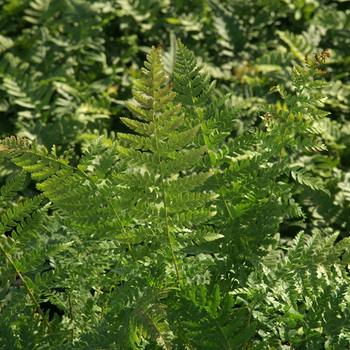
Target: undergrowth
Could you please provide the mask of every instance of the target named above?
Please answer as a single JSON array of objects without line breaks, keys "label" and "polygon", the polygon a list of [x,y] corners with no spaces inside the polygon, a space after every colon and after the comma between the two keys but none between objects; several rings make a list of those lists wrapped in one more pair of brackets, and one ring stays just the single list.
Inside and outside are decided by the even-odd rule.
[{"label": "undergrowth", "polygon": [[[0,348],[5,349],[287,349],[348,349],[350,344],[349,239],[323,222],[313,227],[304,205],[307,201],[317,207],[317,198],[327,198],[331,211],[333,191],[329,177],[317,171],[316,163],[327,164],[330,172],[338,163],[328,163],[324,126],[327,114],[319,105],[326,98],[317,91],[326,85],[322,65],[330,53],[326,49],[311,59],[307,56],[304,66],[293,66],[290,92],[278,85],[271,90],[277,92],[284,103],[261,106],[261,117],[264,123],[236,136],[234,129],[241,106],[225,107],[231,95],[214,97],[215,84],[191,51],[178,40],[171,81],[164,68],[160,46],[152,48],[142,69],[142,77],[134,83],[133,100],[125,102],[132,116],[120,119],[131,131],[106,142],[103,136],[92,143],[82,156],[77,166],[71,164],[72,154],[67,151],[64,156],[58,156],[54,145],[50,151],[36,142],[17,137],[4,138],[0,145],[0,160],[5,164],[14,163],[19,170],[1,189],[1,217]],[[38,194],[26,197],[20,195],[29,175],[35,181]],[[293,238],[279,237],[282,225],[296,225],[298,231]],[[317,208],[327,211],[324,203]]]}]

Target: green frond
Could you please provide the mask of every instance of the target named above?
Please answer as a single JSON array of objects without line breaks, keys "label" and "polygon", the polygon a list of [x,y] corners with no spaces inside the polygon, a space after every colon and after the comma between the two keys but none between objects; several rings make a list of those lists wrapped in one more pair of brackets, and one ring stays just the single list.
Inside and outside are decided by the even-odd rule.
[{"label": "green frond", "polygon": [[[113,178],[109,180],[110,186],[106,187],[107,191],[112,191],[119,185],[123,186],[127,186],[130,182],[137,186],[142,184],[146,187],[159,186],[160,184],[160,175],[153,172],[153,168],[143,172],[137,171],[137,169],[133,169],[125,173],[113,174]],[[106,188],[104,186],[103,190]],[[112,193],[114,192],[109,192]]]},{"label": "green frond", "polygon": [[39,148],[35,140],[31,145],[27,139],[10,137],[12,138],[7,138],[1,141],[0,146],[0,156],[8,158],[15,164],[31,174],[34,179],[41,181],[53,175],[60,169],[66,167],[68,162],[62,159],[57,159],[54,153],[49,154],[49,153],[45,147]]},{"label": "green frond", "polygon": [[86,168],[91,165],[96,158],[100,155],[105,147],[104,147],[101,136],[91,143],[87,149],[85,151],[81,158],[79,166],[80,167]]},{"label": "green frond", "polygon": [[136,116],[146,121],[152,121],[153,119],[153,114],[151,110],[146,110],[131,103],[127,101],[125,102],[128,109]]},{"label": "green frond", "polygon": [[43,22],[47,19],[47,13],[51,4],[51,0],[33,0],[31,1],[30,2],[30,7],[26,9],[24,19],[30,23],[37,24],[37,25]]},{"label": "green frond", "polygon": [[169,220],[174,226],[177,223],[181,225],[188,226],[195,226],[199,224],[201,224],[209,220],[216,215],[216,212],[214,208],[204,208],[198,209],[196,210],[192,208],[191,211],[184,211],[180,213],[176,212]]},{"label": "green frond", "polygon": [[22,223],[26,218],[30,217],[32,213],[38,209],[40,204],[43,200],[43,196],[39,195],[31,199],[26,200],[26,201],[15,206],[12,208],[7,209],[7,211],[1,215],[1,222],[0,231],[2,234],[14,228]]},{"label": "green frond", "polygon": [[264,73],[277,72],[281,71],[284,67],[290,66],[293,55],[290,52],[286,53],[281,50],[275,49],[277,50],[272,50],[267,52],[263,56],[258,58],[256,61],[255,67],[260,71]]},{"label": "green frond", "polygon": [[208,103],[216,85],[216,81],[210,82],[210,77],[208,73],[201,73],[203,65],[197,65],[197,60],[192,52],[178,40],[177,45],[176,59],[173,72],[174,84],[174,90],[179,94],[177,100],[182,102],[182,103],[186,108],[193,107],[203,107]]},{"label": "green frond", "polygon": [[283,194],[282,196],[284,203],[288,203],[284,213],[287,219],[295,218],[301,218],[306,219],[306,216],[300,204],[297,203],[290,193],[286,194],[288,195]]},{"label": "green frond", "polygon": [[[127,286],[118,289],[118,293],[115,293],[115,301],[111,312],[118,316],[119,326],[116,336],[119,340],[119,344],[123,344],[125,348],[137,349],[141,345],[142,339],[146,339],[156,346],[162,349],[172,349],[172,340],[174,336],[169,325],[167,308],[163,301],[167,298],[173,287],[162,284],[158,284],[151,286],[146,284],[146,281],[137,278],[127,282]],[[114,313],[120,308],[121,312]]]},{"label": "green frond", "polygon": [[[185,335],[184,342],[189,348],[200,349],[213,349],[218,347],[231,350],[241,348],[245,342],[254,335],[255,325],[250,327],[245,324],[245,331],[241,334],[238,318],[245,319],[245,321],[247,316],[246,311],[241,308],[234,309],[234,297],[230,294],[224,295],[218,286],[210,286],[203,284],[192,284],[181,296],[177,305],[172,306],[177,315],[183,321],[175,326],[181,328]],[[200,320],[202,327],[197,328],[194,320]]]},{"label": "green frond", "polygon": [[[318,337],[323,345],[324,337],[330,338],[348,328],[348,322],[339,323],[334,320],[333,326],[329,325],[328,320],[333,317],[343,320],[348,316],[347,308],[344,303],[344,296],[348,287],[348,281],[343,272],[334,261],[339,258],[349,244],[348,240],[341,244],[342,248],[337,252],[338,256],[333,255],[332,248],[337,237],[336,234],[329,237],[322,237],[320,233],[308,237],[301,231],[291,243],[284,256],[280,253],[275,266],[272,262],[269,269],[264,265],[248,277],[248,288],[239,288],[235,290],[234,295],[240,295],[239,299],[244,305],[253,306],[250,312],[251,317],[259,322],[269,323],[269,328],[273,333],[277,332],[283,339],[291,339],[291,333],[298,327],[307,327],[306,334],[313,328],[312,339]],[[281,318],[277,320],[268,316],[270,312],[281,312]],[[302,335],[295,334],[292,340],[302,341]]]},{"label": "green frond", "polygon": [[137,164],[140,166],[144,166],[147,168],[154,168],[157,163],[158,160],[159,162],[159,154],[158,152],[152,153],[148,153],[146,152],[142,153],[139,151],[131,149],[118,145],[117,148],[118,153],[119,151],[119,155],[125,159],[127,159],[131,162],[136,165]]},{"label": "green frond", "polygon": [[128,146],[132,147],[134,149],[145,151],[156,151],[157,149],[157,140],[154,138],[145,137],[137,135],[130,134],[126,134],[118,133],[119,140],[122,142],[127,142]]},{"label": "green frond", "polygon": [[150,134],[152,133],[154,129],[154,125],[152,122],[148,123],[146,123],[131,119],[123,117],[119,119],[127,126],[131,129],[136,131],[137,133],[142,134]]},{"label": "green frond", "polygon": [[305,169],[295,169],[291,171],[291,173],[292,177],[299,183],[307,186],[314,190],[317,189],[317,190],[321,190],[328,194],[329,194],[329,191],[320,183],[313,177],[309,174],[307,173]]},{"label": "green frond", "polygon": [[6,206],[6,202],[13,199],[17,193],[18,192],[22,189],[26,178],[26,172],[24,171],[19,172],[16,176],[3,186],[0,189],[0,207],[4,207]]},{"label": "green frond", "polygon": [[307,88],[311,89],[315,88],[318,89],[322,88],[326,86],[330,86],[331,84],[325,81],[321,81],[317,80],[318,81],[311,81],[308,83],[306,85]]},{"label": "green frond", "polygon": [[[245,73],[242,81],[267,82],[282,76],[281,86],[273,87],[280,95],[266,94],[268,101],[279,101],[257,110],[255,101],[249,114],[259,113],[263,123],[258,123],[255,116],[239,123],[253,126],[245,132],[238,131],[235,125],[242,106],[231,106],[241,99],[216,88],[209,74],[191,51],[178,40],[172,82],[164,69],[161,47],[152,47],[143,68],[136,75],[132,98],[123,112],[131,115],[119,118],[132,132],[111,133],[96,131],[87,134],[82,127],[83,146],[74,157],[73,150],[64,152],[65,143],[49,150],[35,141],[12,137],[0,141],[0,162],[21,168],[20,173],[11,174],[12,168],[3,170],[5,184],[0,190],[0,347],[71,349],[212,349],[347,348],[350,342],[350,295],[349,284],[350,240],[346,233],[349,226],[350,178],[343,139],[349,132],[335,117],[329,118],[322,108],[325,83],[318,64],[307,57],[306,67],[297,66],[292,69],[290,82],[284,79],[293,55],[299,58],[309,32],[298,35],[279,32],[280,38],[294,49],[289,55],[280,47],[256,62],[254,70]],[[48,118],[52,96],[59,116],[70,119],[73,104],[82,113],[112,114],[108,105],[98,104],[93,98],[83,101],[83,88],[62,79],[53,85],[59,97],[40,92],[48,109],[42,119]],[[229,40],[229,24],[239,27],[234,16],[226,16],[224,11],[232,6],[213,0],[203,8],[221,14],[205,25],[217,29],[223,41],[218,44],[218,57],[232,54],[239,44],[238,39]],[[167,5],[154,0],[150,2],[118,0],[118,12],[143,21]],[[7,85],[13,104],[35,111],[39,100],[32,100],[27,93],[30,86],[4,76],[2,89]],[[30,0],[26,15],[45,32],[46,21],[51,19],[52,1]],[[89,69],[97,62],[106,63],[95,51],[101,46],[86,42],[80,49],[85,74],[94,76]],[[74,127],[88,123],[94,127],[109,127],[110,123],[100,125],[86,114]],[[68,4],[86,13],[91,6],[74,0]],[[52,317],[42,307],[47,303],[58,308],[59,313]],[[112,18],[104,6],[100,16],[108,27]],[[32,177],[35,187],[27,183],[26,173]],[[247,95],[260,92],[257,84]],[[52,45],[63,45],[58,38],[53,38]],[[236,8],[243,13],[248,6],[243,4]],[[178,19],[179,26],[185,27],[185,19]],[[233,61],[224,70],[229,71],[235,66]],[[82,101],[76,104],[70,103],[74,98]],[[282,8],[277,3],[266,7]],[[98,93],[109,94],[103,87]],[[147,22],[142,25],[147,34]],[[38,52],[32,61],[38,62]],[[92,84],[103,85],[100,80]]]},{"label": "green frond", "polygon": [[[289,147],[294,151],[298,149],[304,150],[308,152],[314,152],[327,150],[327,146],[321,141],[316,139],[306,138],[302,139],[302,138],[303,137],[299,136],[296,138],[290,138],[290,139],[286,141],[286,145]],[[319,130],[313,130],[315,133]],[[301,130],[299,128],[295,128],[297,129]]]},{"label": "green frond", "polygon": [[140,104],[142,108],[152,108],[153,106],[153,99],[152,97],[148,97],[143,94],[143,92],[138,91],[134,89],[132,89],[132,94],[135,100]]},{"label": "green frond", "polygon": [[176,115],[180,109],[176,107],[181,107],[178,105],[174,108],[168,110],[164,112],[162,116],[158,119],[160,123],[161,122],[166,121],[164,120],[168,119],[168,121],[162,125],[158,126],[157,130],[157,134],[159,138],[166,138],[167,135],[174,131],[177,132],[179,127],[180,127],[184,120],[185,114],[181,114],[177,117],[179,118],[173,118],[175,119],[171,120],[170,121],[168,117],[172,115]]},{"label": "green frond", "polygon": [[[121,120],[142,135],[117,134],[121,143],[116,147],[122,159],[128,160],[129,164],[140,166],[141,177],[134,171],[128,171],[123,175],[117,175],[123,182],[125,187],[122,191],[133,191],[137,188],[143,188],[148,197],[148,205],[144,205],[144,200],[134,198],[131,193],[127,196],[134,201],[134,206],[129,210],[138,212],[138,217],[143,220],[159,220],[151,217],[160,217],[170,219],[170,216],[178,212],[184,214],[202,206],[206,202],[215,198],[208,194],[189,194],[193,190],[200,185],[204,178],[208,176],[200,177],[196,187],[193,182],[187,182],[192,184],[187,190],[174,196],[177,191],[176,186],[177,178],[181,187],[186,181],[187,175],[178,179],[178,173],[194,166],[206,151],[206,147],[194,148],[192,142],[200,128],[198,124],[189,129],[180,131],[179,129],[184,119],[183,114],[179,115],[180,109],[180,104],[174,105],[170,104],[176,95],[172,90],[172,84],[167,84],[167,78],[163,68],[161,57],[161,48],[153,48],[147,57],[146,68],[142,71],[146,77],[137,81],[135,85],[134,96],[140,107],[127,103],[129,110],[146,122],[134,122],[127,118]],[[144,182],[140,181],[144,174],[152,174],[151,177],[147,177]],[[197,213],[193,218],[199,216],[203,221],[203,214]],[[139,178],[138,182],[131,182],[131,178]],[[151,186],[151,181],[157,178],[163,181],[156,180]],[[129,172],[131,176],[127,185]],[[172,186],[166,186],[169,182]]]},{"label": "green frond", "polygon": [[[168,140],[163,143],[163,145],[164,151],[162,151],[162,155],[166,155],[175,151],[178,151],[182,149],[189,144],[190,144],[199,130],[200,129],[200,125],[198,125],[193,128],[180,132],[169,132],[168,135]],[[160,131],[164,131],[166,130],[162,130]]]},{"label": "green frond", "polygon": [[172,178],[167,178],[165,185],[167,189],[168,187],[170,192],[175,192],[179,193],[188,192],[196,188],[200,185],[204,183],[209,177],[213,175],[212,172],[206,172],[208,173],[204,173],[192,174],[188,176]]},{"label": "green frond", "polygon": [[184,169],[187,169],[194,165],[199,161],[202,156],[206,151],[206,146],[202,146],[201,148],[189,150],[183,153],[178,153],[176,158],[173,160],[168,161],[167,163],[163,164],[163,171],[166,176],[169,176],[180,171]]},{"label": "green frond", "polygon": [[19,236],[19,240],[23,243],[27,240],[34,238],[37,230],[42,227],[41,223],[47,215],[47,212],[49,208],[49,205],[47,205],[35,211],[27,217],[22,219],[20,223],[16,226],[15,231],[12,231],[11,234],[12,238],[15,239]]},{"label": "green frond", "polygon": [[288,31],[284,31],[284,32],[277,30],[276,33],[280,38],[280,39],[288,45],[291,51],[296,57],[300,62],[303,62],[305,58],[305,53],[312,52],[314,49],[305,38],[303,35],[298,34],[294,34]]},{"label": "green frond", "polygon": [[174,212],[185,211],[198,207],[204,207],[206,203],[213,200],[217,195],[209,193],[191,193],[185,192],[187,193],[183,193],[176,195],[168,196],[165,203],[170,212]]}]

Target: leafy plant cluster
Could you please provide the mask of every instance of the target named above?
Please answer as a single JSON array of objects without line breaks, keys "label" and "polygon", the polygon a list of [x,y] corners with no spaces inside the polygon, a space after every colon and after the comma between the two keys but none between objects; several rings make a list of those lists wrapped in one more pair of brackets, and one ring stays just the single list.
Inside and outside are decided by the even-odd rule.
[{"label": "leafy plant cluster", "polygon": [[58,2],[47,0],[0,0],[0,108],[4,116],[0,122],[1,136],[19,135],[32,139],[36,138],[49,149],[55,143],[60,154],[68,148],[73,147],[79,156],[81,147],[85,148],[89,141],[96,138],[94,132],[112,137],[112,130],[125,131],[116,116],[127,116],[122,101],[130,98],[134,78],[138,78],[145,51],[155,43],[163,43],[173,48],[167,53],[166,68],[170,73],[174,60],[175,37],[181,37],[183,41],[205,64],[208,71],[218,82],[215,93],[221,96],[230,91],[234,93],[228,103],[232,106],[244,102],[243,115],[234,132],[242,132],[258,122],[259,106],[266,101],[276,103],[276,96],[269,94],[270,86],[278,84],[289,84],[289,67],[303,62],[305,54],[329,48],[332,54],[327,79],[335,82],[327,91],[328,98],[327,108],[332,111],[332,124],[338,131],[344,122],[349,108],[349,86],[347,68],[350,55],[348,47],[349,11],[342,1],[315,0],[287,1],[270,1],[166,0],[159,1],[123,0],[97,1],[66,0]]},{"label": "leafy plant cluster", "polygon": [[[15,135],[38,141],[49,149],[55,144],[58,157],[72,149],[72,165],[77,166],[80,157],[92,141],[104,134],[103,142],[110,146],[115,139],[115,132],[127,132],[120,118],[129,116],[123,100],[131,99],[134,80],[140,78],[144,54],[156,43],[164,43],[167,50],[164,54],[165,69],[171,76],[175,61],[176,37],[181,38],[185,45],[191,49],[210,75],[218,81],[211,93],[216,101],[224,99],[226,94],[231,94],[225,101],[226,108],[241,106],[240,115],[230,133],[235,136],[248,131],[252,127],[264,127],[260,117],[268,113],[260,106],[269,104],[277,105],[279,110],[286,110],[287,106],[270,87],[278,85],[284,89],[291,89],[291,66],[303,64],[306,52],[313,58],[327,48],[331,56],[326,62],[327,74],[322,78],[332,84],[321,88],[319,92],[330,98],[320,100],[320,106],[331,113],[320,121],[328,151],[324,151],[321,157],[315,155],[298,158],[300,166],[306,168],[328,184],[331,194],[331,200],[327,195],[311,193],[295,188],[294,196],[312,218],[312,225],[288,223],[281,228],[282,236],[293,236],[300,228],[308,230],[317,222],[319,228],[330,226],[338,229],[342,237],[348,236],[348,197],[342,194],[348,192],[349,145],[349,85],[348,64],[350,55],[348,38],[349,22],[349,9],[344,1],[314,0],[289,1],[193,0],[156,0],[148,1],[132,0],[89,1],[73,0],[56,1],[44,0],[0,0],[0,137]],[[0,170],[0,183],[4,184],[13,177],[15,170],[8,161]],[[26,179],[22,193],[31,197],[36,191],[33,182]]]},{"label": "leafy plant cluster", "polygon": [[[329,59],[327,50],[319,51],[316,58],[306,56],[305,64],[292,67],[289,84],[276,85],[271,92],[279,96],[281,103],[265,103],[260,114],[262,122],[237,135],[235,131],[243,105],[230,106],[231,95],[215,96],[216,84],[191,50],[177,40],[172,74],[169,78],[162,60],[162,46],[152,47],[132,91],[133,99],[125,103],[132,116],[121,117],[121,122],[131,131],[118,133],[107,142],[105,134],[93,141],[78,160],[70,153],[63,154],[22,137],[4,138],[0,145],[1,162],[14,164],[21,170],[1,188],[1,225],[0,348],[66,349],[348,349],[350,344],[349,238],[345,233],[349,188],[347,167],[341,167],[338,143],[329,139],[329,113],[321,108],[327,83],[324,78],[324,63]],[[28,173],[35,182],[39,194],[26,198],[18,196],[28,180]],[[44,311],[48,303],[58,309],[54,315]],[[287,226],[288,235],[282,233]]]}]

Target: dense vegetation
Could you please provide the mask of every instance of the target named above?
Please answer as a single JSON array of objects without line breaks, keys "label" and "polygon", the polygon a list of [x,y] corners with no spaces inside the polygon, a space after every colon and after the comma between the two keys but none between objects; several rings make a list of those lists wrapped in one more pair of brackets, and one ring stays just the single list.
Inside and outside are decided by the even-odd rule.
[{"label": "dense vegetation", "polygon": [[350,11],[346,1],[194,1],[99,1],[0,0],[0,106],[2,114],[0,121],[0,218],[0,349],[348,349],[350,345],[349,234],[350,201],[349,114]]}]

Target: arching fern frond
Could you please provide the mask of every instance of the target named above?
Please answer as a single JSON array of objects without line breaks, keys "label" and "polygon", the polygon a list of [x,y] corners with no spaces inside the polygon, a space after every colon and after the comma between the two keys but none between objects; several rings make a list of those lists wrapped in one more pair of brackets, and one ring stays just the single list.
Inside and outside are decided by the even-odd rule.
[{"label": "arching fern frond", "polygon": [[[116,192],[115,188],[111,191],[109,182],[105,182],[104,178],[110,170],[111,165],[116,162],[116,147],[112,145],[102,156],[100,154],[103,148],[102,140],[98,139],[93,143],[82,158],[81,163],[77,169],[68,164],[70,158],[64,159],[57,158],[54,146],[51,153],[44,147],[39,147],[35,140],[31,145],[28,140],[20,138],[7,138],[0,143],[0,157],[8,158],[18,166],[30,173],[37,182],[37,188],[59,209],[70,216],[70,224],[82,234],[92,235],[97,238],[114,236],[121,229],[123,237],[127,236],[123,223],[117,213],[116,200],[111,198]],[[113,215],[113,221],[107,218]],[[99,219],[95,220],[97,214]]]}]

